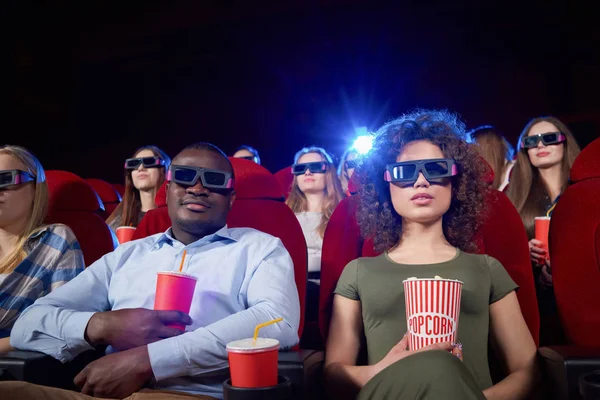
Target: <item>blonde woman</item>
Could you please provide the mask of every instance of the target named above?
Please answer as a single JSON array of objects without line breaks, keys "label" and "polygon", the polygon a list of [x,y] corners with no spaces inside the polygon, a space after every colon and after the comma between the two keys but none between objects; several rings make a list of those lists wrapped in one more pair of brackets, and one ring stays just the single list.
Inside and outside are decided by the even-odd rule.
[{"label": "blonde woman", "polygon": [[299,151],[295,156],[292,170],[294,177],[291,191],[286,203],[296,215],[300,223],[307,243],[308,253],[308,263],[309,279],[319,279],[321,263],[321,252],[324,233],[328,222],[335,208],[344,196],[330,155],[323,149],[319,147],[307,147]]},{"label": "blonde woman", "polygon": [[48,189],[43,168],[38,160],[27,150],[21,147],[7,145],[0,147],[0,353],[10,349],[8,337],[14,323],[22,311],[30,305],[38,298],[44,296],[78,275],[84,268],[84,259],[78,242],[74,234],[67,226],[59,224],[44,225],[48,204]]},{"label": "blonde woman", "polygon": [[345,151],[342,157],[337,171],[343,192],[347,195],[350,195],[348,187],[349,182],[352,176],[357,165],[357,161],[359,154],[356,150],[351,148]]}]

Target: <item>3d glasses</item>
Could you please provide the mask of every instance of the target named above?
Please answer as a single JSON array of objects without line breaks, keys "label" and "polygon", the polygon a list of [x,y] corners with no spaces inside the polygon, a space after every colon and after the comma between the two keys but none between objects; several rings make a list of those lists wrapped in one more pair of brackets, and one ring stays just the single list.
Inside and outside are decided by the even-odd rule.
[{"label": "3d glasses", "polygon": [[241,157],[236,157],[239,158],[255,162],[255,156],[239,156]]},{"label": "3d glasses", "polygon": [[552,133],[547,133],[529,136],[523,137],[521,144],[521,148],[529,149],[537,147],[540,140],[542,140],[543,144],[547,146],[564,142],[566,140],[566,136],[560,132],[550,132]]},{"label": "3d glasses", "polygon": [[349,161],[345,161],[345,168],[348,169],[353,169],[357,167],[357,162],[354,160],[347,160]]},{"label": "3d glasses", "polygon": [[154,157],[132,158],[126,160],[125,163],[124,168],[128,170],[133,170],[137,169],[141,164],[146,168],[156,168],[165,166],[165,161],[161,158],[156,156]]},{"label": "3d glasses", "polygon": [[452,159],[428,159],[424,160],[420,160],[400,162],[387,165],[384,174],[384,180],[388,182],[413,182],[417,181],[419,173],[422,172],[424,176],[428,181],[455,176],[458,174],[458,168],[456,162]]},{"label": "3d glasses", "polygon": [[312,162],[310,163],[302,163],[296,164],[292,166],[292,173],[295,175],[301,175],[305,173],[307,169],[312,173],[326,173],[328,162]]},{"label": "3d glasses", "polygon": [[171,165],[166,177],[167,181],[173,182],[184,187],[188,187],[196,185],[199,179],[201,180],[202,186],[209,189],[233,189],[234,185],[234,180],[232,174],[227,172],[190,166],[176,165]]},{"label": "3d glasses", "polygon": [[4,170],[0,172],[0,189],[5,187],[14,185],[18,185],[34,181],[37,179],[30,173],[25,171],[19,170]]}]

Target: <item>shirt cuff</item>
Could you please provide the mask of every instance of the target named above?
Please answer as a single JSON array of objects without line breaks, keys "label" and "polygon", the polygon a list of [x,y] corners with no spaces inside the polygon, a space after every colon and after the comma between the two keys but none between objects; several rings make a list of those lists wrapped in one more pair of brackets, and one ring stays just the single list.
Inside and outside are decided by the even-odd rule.
[{"label": "shirt cuff", "polygon": [[90,319],[96,312],[74,312],[67,320],[63,326],[62,331],[62,336],[66,338],[66,343],[65,350],[69,353],[70,359],[60,360],[63,363],[75,357],[84,351],[95,349],[85,340],[85,332]]},{"label": "shirt cuff", "polygon": [[156,381],[160,381],[168,378],[186,375],[188,361],[182,354],[181,350],[178,343],[178,336],[151,343],[147,345],[150,362],[154,376]]}]

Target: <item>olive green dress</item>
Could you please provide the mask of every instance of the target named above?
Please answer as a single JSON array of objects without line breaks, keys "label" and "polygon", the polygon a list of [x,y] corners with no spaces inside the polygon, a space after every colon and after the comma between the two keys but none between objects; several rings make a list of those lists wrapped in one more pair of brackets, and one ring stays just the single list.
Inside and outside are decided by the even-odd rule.
[{"label": "olive green dress", "polygon": [[368,355],[368,364],[378,363],[400,341],[407,330],[403,281],[409,277],[432,278],[437,275],[444,278],[460,280],[463,284],[457,339],[463,343],[463,362],[445,351],[432,351],[414,354],[401,360],[384,370],[369,381],[361,391],[359,398],[386,399],[404,398],[409,399],[448,399],[452,398],[483,399],[482,390],[492,385],[488,363],[489,306],[518,288],[501,264],[495,259],[486,255],[469,254],[459,250],[452,260],[436,264],[410,265],[396,263],[386,254],[370,258],[360,258],[349,263],[345,268],[338,282],[335,293],[352,300],[360,300]]}]

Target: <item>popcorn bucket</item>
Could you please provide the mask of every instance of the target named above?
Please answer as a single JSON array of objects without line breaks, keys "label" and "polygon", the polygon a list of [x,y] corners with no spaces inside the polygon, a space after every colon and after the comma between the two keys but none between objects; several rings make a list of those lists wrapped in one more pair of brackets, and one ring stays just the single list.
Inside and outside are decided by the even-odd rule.
[{"label": "popcorn bucket", "polygon": [[409,345],[409,350],[416,350],[434,343],[449,341],[456,343],[463,282],[449,279],[420,279],[412,278],[404,281],[407,327],[412,336]]}]

